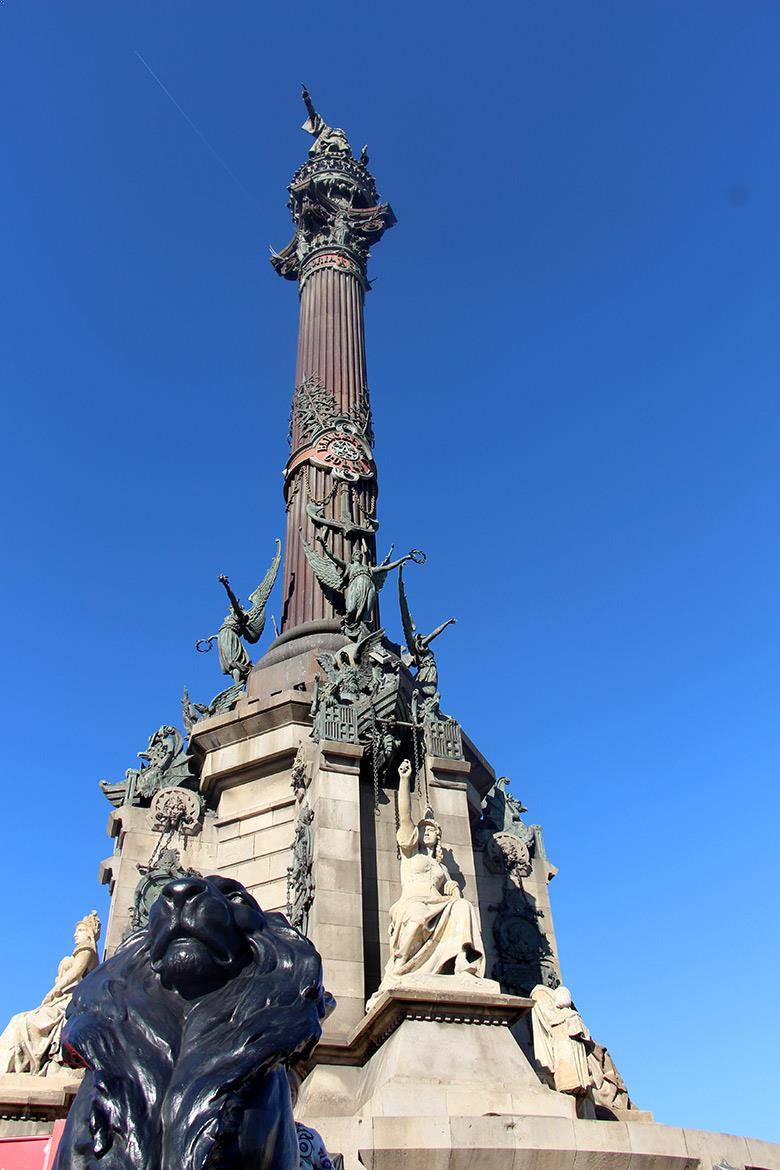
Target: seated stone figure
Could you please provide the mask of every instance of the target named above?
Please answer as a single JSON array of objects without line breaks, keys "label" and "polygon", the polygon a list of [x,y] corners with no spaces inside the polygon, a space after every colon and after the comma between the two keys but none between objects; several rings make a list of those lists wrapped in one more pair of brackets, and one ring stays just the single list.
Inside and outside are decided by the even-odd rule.
[{"label": "seated stone figure", "polygon": [[592,1080],[588,1065],[588,1052],[591,1042],[589,1031],[573,1005],[570,991],[564,985],[553,989],[541,984],[532,989],[531,996],[534,1001],[532,1024],[535,1059],[541,1075],[559,1092],[576,1097],[578,1117],[595,1118],[592,1093]]},{"label": "seated stone figure", "polygon": [[66,1060],[87,1070],[68,1117],[55,1165],[58,1170],[186,1170],[299,1170],[299,1151],[285,1066],[306,1058],[319,1038],[326,1009],[321,960],[315,948],[279,914],[265,914],[241,884],[228,878],[184,876],[168,882],[150,909],[148,926],[132,934],[111,957],[81,982],[68,1011],[62,1041]]},{"label": "seated stone figure", "polygon": [[411,818],[411,763],[406,759],[399,767],[399,824],[397,839],[401,852],[401,896],[390,909],[391,954],[379,991],[401,977],[412,974],[467,974],[482,978],[485,968],[484,950],[475,909],[463,896],[442,861],[441,830],[430,812],[416,825]]},{"label": "seated stone figure", "polygon": [[601,1044],[593,1042],[588,1052],[588,1069],[592,1079],[593,1095],[598,1115],[614,1116],[613,1110],[631,1110],[635,1109],[624,1080],[616,1067],[609,1051]]},{"label": "seated stone figure", "polygon": [[76,924],[74,935],[74,951],[59,962],[55,983],[37,1008],[19,1013],[13,1017],[0,1037],[0,1073],[18,1073],[53,1075],[63,1071],[60,1049],[60,1038],[66,1011],[73,992],[81,980],[98,965],[97,943],[102,929],[96,910]]}]

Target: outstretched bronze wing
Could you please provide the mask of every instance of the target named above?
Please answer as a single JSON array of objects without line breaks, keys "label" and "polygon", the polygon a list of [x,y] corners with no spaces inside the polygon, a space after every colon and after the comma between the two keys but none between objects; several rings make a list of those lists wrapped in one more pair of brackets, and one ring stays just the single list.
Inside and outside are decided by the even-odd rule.
[{"label": "outstretched bronze wing", "polygon": [[414,642],[416,631],[415,625],[409,609],[403,578],[403,566],[399,567],[398,581],[399,603],[406,648],[414,660]]},{"label": "outstretched bronze wing", "polygon": [[301,537],[306,557],[314,573],[321,585],[327,588],[337,591],[343,590],[344,576],[343,570],[328,557],[319,553]]},{"label": "outstretched bronze wing", "polygon": [[252,643],[256,642],[262,634],[266,618],[266,604],[274,586],[280,563],[281,555],[281,542],[277,539],[275,556],[261,583],[249,597],[251,608],[246,614],[244,632],[245,639]]},{"label": "outstretched bronze wing", "polygon": [[355,664],[360,665],[363,660],[365,655],[371,652],[375,646],[380,644],[385,632],[383,628],[375,631],[371,631],[358,640],[355,646],[353,655]]},{"label": "outstretched bronze wing", "polygon": [[317,661],[321,668],[324,670],[329,682],[334,685],[338,680],[338,667],[335,654],[326,650],[322,650],[317,657]]}]

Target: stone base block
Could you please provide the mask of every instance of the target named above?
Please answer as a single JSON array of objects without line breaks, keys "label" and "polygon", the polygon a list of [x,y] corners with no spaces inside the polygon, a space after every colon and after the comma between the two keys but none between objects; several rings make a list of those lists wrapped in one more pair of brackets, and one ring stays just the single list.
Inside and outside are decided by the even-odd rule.
[{"label": "stone base block", "polygon": [[623,1109],[614,1107],[609,1109],[596,1105],[596,1115],[598,1119],[603,1120],[625,1121],[634,1123],[643,1122],[649,1123],[654,1121],[654,1117],[651,1111],[636,1109]]},{"label": "stone base block", "polygon": [[506,1026],[476,1023],[452,1023],[406,1019],[366,1065],[356,1104],[358,1113],[374,1116],[478,1116],[488,1113],[505,1114],[524,1113],[571,1118],[575,1113],[573,1098],[555,1092],[542,1084]]},{"label": "stone base block", "polygon": [[447,1022],[447,1005],[438,1004],[439,1019],[392,1019],[380,1004],[373,1014],[385,1017],[394,1030],[362,1068],[318,1064],[302,1085],[298,1107],[302,1121],[327,1116],[421,1116],[439,1117],[521,1113],[568,1118],[576,1116],[574,1099],[543,1086],[506,1026],[507,1022],[473,1015],[472,1022]]},{"label": "stone base block", "polygon": [[325,1035],[315,1051],[312,1063],[327,1064],[363,1065],[405,1020],[417,1021],[490,1025],[509,1028],[534,1005],[531,999],[501,993],[498,983],[469,976],[429,975],[409,975],[375,993],[369,1002],[369,1009],[347,1036],[332,1037]]},{"label": "stone base block", "polygon": [[66,1069],[61,1073],[45,1076],[30,1074],[0,1074],[0,1136],[31,1136],[50,1133],[55,1120],[65,1117],[80,1085],[83,1073]]}]

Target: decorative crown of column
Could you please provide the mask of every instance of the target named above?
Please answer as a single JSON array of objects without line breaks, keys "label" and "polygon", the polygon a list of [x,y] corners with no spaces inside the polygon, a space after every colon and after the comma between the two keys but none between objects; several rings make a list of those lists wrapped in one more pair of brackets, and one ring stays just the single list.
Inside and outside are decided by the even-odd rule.
[{"label": "decorative crown of column", "polygon": [[366,146],[355,159],[345,131],[329,126],[315,109],[307,90],[303,86],[302,95],[309,116],[301,127],[314,138],[307,161],[296,172],[288,188],[290,197],[288,203],[296,229],[293,239],[281,252],[272,252],[271,262],[278,274],[290,280],[298,280],[300,289],[314,271],[326,266],[352,272],[367,290],[366,269],[370,248],[397,220],[389,204],[379,202],[374,178],[368,170],[368,156]]}]

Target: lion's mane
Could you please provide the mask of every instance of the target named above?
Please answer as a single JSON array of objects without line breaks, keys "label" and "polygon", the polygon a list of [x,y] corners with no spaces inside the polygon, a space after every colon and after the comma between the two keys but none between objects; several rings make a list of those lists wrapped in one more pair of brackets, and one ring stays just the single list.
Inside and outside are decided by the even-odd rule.
[{"label": "lion's mane", "polygon": [[163,983],[150,958],[151,926],[132,935],[113,956],[80,983],[69,1008],[62,1040],[67,1058],[87,1070],[67,1121],[55,1170],[229,1170],[293,1170],[297,1165],[297,1149],[285,1065],[307,1055],[320,1037],[324,1003],[321,960],[313,945],[295,930],[281,914],[265,914],[239,884],[222,878],[206,878],[207,896],[223,898],[240,890],[251,908],[234,915],[231,929],[240,918],[250,960],[220,987],[189,999]]}]

